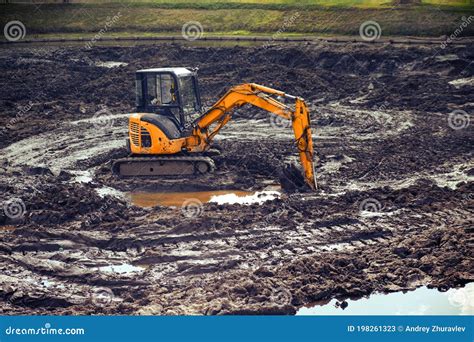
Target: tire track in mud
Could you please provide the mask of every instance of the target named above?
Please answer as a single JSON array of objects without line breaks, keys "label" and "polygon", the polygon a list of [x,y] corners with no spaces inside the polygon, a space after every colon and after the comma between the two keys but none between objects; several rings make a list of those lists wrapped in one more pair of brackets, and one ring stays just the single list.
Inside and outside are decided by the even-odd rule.
[{"label": "tire track in mud", "polygon": [[[31,124],[46,126],[10,132],[14,143],[0,150],[11,166],[0,164],[2,193],[22,198],[28,211],[22,221],[8,222],[12,228],[0,229],[0,313],[143,314],[293,313],[297,307],[315,300],[370,294],[374,291],[410,290],[422,284],[445,288],[472,282],[472,237],[469,232],[472,225],[472,140],[467,129],[453,132],[445,118],[454,107],[469,111],[469,84],[454,89],[447,81],[470,77],[470,51],[448,47],[445,52],[456,55],[447,61],[436,60],[427,49],[352,47],[348,50],[328,46],[308,47],[303,55],[298,47],[271,47],[267,50],[237,48],[215,49],[215,60],[209,62],[209,50],[169,46],[164,51],[162,47],[106,48],[91,49],[86,57],[103,60],[119,59],[129,65],[108,71],[81,62],[84,52],[73,49],[58,49],[48,62],[16,64],[15,58],[32,52],[15,52],[1,60],[0,67],[19,78],[36,83],[51,69],[66,74],[61,87],[71,86],[71,93],[59,102],[56,89],[45,87],[45,95],[55,101],[53,105],[31,107]],[[118,113],[125,113],[134,99],[124,96],[131,89],[134,69],[156,65],[157,61],[201,66],[205,102],[215,98],[220,89],[239,82],[255,81],[305,96],[311,108],[320,193],[285,195],[280,199],[251,206],[204,204],[200,217],[184,218],[178,208],[136,208],[117,197],[97,196],[106,186],[128,192],[140,189],[140,182],[118,180],[110,176],[108,161],[121,154],[128,127],[124,115],[113,119],[83,116],[96,110],[97,104],[113,103]],[[247,110],[238,112],[219,137],[223,150],[218,162],[220,171],[197,182],[199,189],[220,188],[254,190],[276,181],[279,164],[295,158],[291,128],[272,127],[268,115]],[[151,190],[175,190],[190,180],[166,182],[161,181],[149,183]],[[32,169],[41,164],[70,173],[62,176],[37,174]],[[379,212],[360,212],[360,202],[371,198],[380,202]],[[53,126],[41,117],[45,110],[55,110],[58,120]],[[16,110],[4,101],[8,116]],[[9,93],[22,94],[13,84]],[[363,55],[367,62],[353,61]],[[259,60],[272,67],[257,66]],[[227,55],[236,61],[229,65]],[[82,114],[71,115],[80,108]]]},{"label": "tire track in mud", "polygon": [[[160,248],[159,256],[149,256],[138,259],[135,263],[141,265],[156,262],[163,263],[179,261],[186,261],[189,265],[199,267],[205,261],[215,265],[231,261],[247,261],[250,265],[253,260],[263,263],[268,261],[281,262],[298,255],[325,251],[352,250],[370,244],[389,241],[392,236],[402,234],[409,231],[429,228],[435,224],[444,224],[453,216],[468,218],[473,213],[465,210],[447,210],[446,212],[427,214],[417,214],[405,211],[389,216],[384,215],[376,217],[376,220],[358,219],[358,223],[340,224],[331,226],[314,227],[314,223],[306,223],[295,229],[289,229],[285,226],[261,227],[253,225],[250,229],[234,230],[228,234],[192,234],[172,235],[166,232],[151,236],[147,235],[146,240],[140,241],[145,246],[151,246],[164,244],[168,246]],[[138,242],[123,236],[123,243]],[[194,250],[200,251],[190,256],[186,256],[186,251]],[[174,253],[173,251],[183,251],[184,255]],[[405,222],[418,222],[409,226]],[[195,246],[198,241],[200,246]],[[208,251],[213,251],[207,256]],[[143,229],[137,226],[137,230]],[[122,238],[117,236],[118,241]]]},{"label": "tire track in mud", "polygon": [[2,150],[3,157],[9,160],[12,166],[28,165],[35,166],[44,166],[53,169],[63,169],[74,170],[77,162],[83,160],[108,152],[113,149],[123,146],[126,135],[126,121],[123,119],[124,115],[118,114],[115,120],[122,119],[123,123],[120,127],[101,127],[100,122],[101,118],[61,123],[57,129],[19,141],[7,147]]},{"label": "tire track in mud", "polygon": [[[219,214],[212,214],[216,206],[206,209],[206,220],[176,222],[170,227],[169,222],[180,217],[179,211],[169,209],[127,222],[122,230],[112,232],[108,230],[116,225],[103,223],[84,231],[81,221],[71,222],[64,228],[20,228],[13,233],[20,239],[14,244],[8,244],[8,251],[12,256],[0,259],[0,266],[8,275],[2,281],[5,290],[0,294],[21,311],[21,307],[42,309],[51,308],[63,312],[69,308],[80,307],[84,310],[110,310],[111,305],[122,305],[132,291],[154,291],[155,287],[165,285],[170,294],[187,287],[188,279],[201,279],[196,284],[203,284],[217,274],[222,278],[231,273],[241,271],[253,271],[266,265],[282,265],[298,258],[326,253],[359,253],[369,246],[388,245],[395,239],[408,233],[430,229],[435,225],[444,226],[453,224],[453,217],[459,218],[457,224],[462,226],[468,224],[473,212],[461,208],[428,213],[408,209],[346,216],[347,208],[343,207],[323,219],[306,219],[303,212],[292,202],[267,220],[257,217],[247,222],[240,217],[220,221]],[[103,271],[102,267],[118,266],[126,264],[141,268],[124,273]],[[96,305],[96,293],[106,297],[106,306]],[[307,201],[317,201],[326,195],[306,196]],[[136,312],[137,308],[127,308],[119,312]],[[95,141],[101,141],[101,136],[90,138]],[[186,309],[188,313],[203,313]],[[34,262],[33,255],[40,263]],[[148,298],[148,294],[143,294],[143,298]],[[65,250],[67,256],[61,257]],[[341,195],[331,194],[336,198]]]},{"label": "tire track in mud", "polygon": [[[12,166],[26,165],[37,166],[45,166],[55,169],[74,169],[78,161],[85,160],[110,151],[120,147],[124,147],[128,132],[127,118],[129,114],[111,114],[104,116],[93,116],[92,118],[60,123],[58,127],[50,131],[16,142],[1,150],[3,157],[8,160]],[[396,111],[369,111],[351,108],[334,103],[327,106],[316,106],[310,103],[310,108],[314,110],[313,116],[317,116],[316,111],[329,111],[335,118],[343,117],[345,122],[343,127],[321,126],[323,127],[313,126],[315,141],[340,136],[341,130],[359,140],[366,140],[379,139],[386,135],[396,135],[412,126],[410,112]],[[216,141],[225,140],[256,140],[264,138],[268,140],[293,140],[293,133],[290,127],[281,127],[271,124],[270,113],[267,118],[253,119],[237,118],[230,122],[219,134]],[[379,121],[381,125],[386,121],[388,125],[376,133],[359,133],[357,127],[364,122],[374,122]],[[385,119],[378,119],[381,114]]]},{"label": "tire track in mud", "polygon": [[[153,232],[153,227],[146,225],[127,230],[127,234],[119,234],[111,238],[83,238],[83,243],[78,243],[78,236],[85,235],[64,230],[50,235],[47,243],[51,245],[57,243],[55,251],[43,252],[41,240],[36,242],[37,252],[35,258],[18,253],[26,250],[25,246],[19,245],[12,248],[10,257],[0,257],[1,268],[14,265],[15,273],[25,273],[28,284],[46,282],[66,287],[67,291],[52,291],[56,295],[48,299],[50,306],[56,307],[87,304],[96,288],[106,287],[117,290],[123,287],[138,287],[155,286],[161,282],[173,284],[174,278],[212,275],[217,272],[222,276],[227,272],[241,269],[254,271],[266,264],[285,264],[295,258],[330,252],[336,253],[363,250],[369,245],[380,244],[389,245],[392,239],[415,231],[432,229],[433,225],[452,225],[454,219],[457,225],[464,225],[473,215],[473,210],[454,209],[429,214],[405,211],[368,218],[361,217],[346,224],[339,222],[333,226],[329,220],[317,227],[313,224],[306,224],[291,230],[284,226],[265,227],[257,225],[230,233],[172,234],[161,227],[159,232]],[[143,267],[143,271],[122,274],[98,271],[99,267],[109,266],[114,259],[118,262],[124,262]],[[34,307],[40,303],[25,293],[26,297],[19,297],[18,292],[15,298],[9,299],[15,303]],[[67,265],[57,259],[59,248],[77,251],[67,257]],[[6,277],[3,284],[17,283],[25,281]],[[51,289],[38,285],[37,291],[51,294]],[[68,301],[69,292],[73,289],[78,293],[74,300]],[[275,235],[285,244],[275,243]],[[145,236],[139,234],[144,230],[148,231]],[[181,283],[177,281],[176,286],[181,287]],[[41,301],[47,300],[43,296]]]}]

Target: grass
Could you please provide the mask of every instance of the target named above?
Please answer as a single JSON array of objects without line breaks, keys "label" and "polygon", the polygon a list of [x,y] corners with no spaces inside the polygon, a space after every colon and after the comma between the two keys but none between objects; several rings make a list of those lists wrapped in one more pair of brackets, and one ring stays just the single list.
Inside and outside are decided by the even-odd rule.
[{"label": "grass", "polygon": [[[223,2],[214,2],[210,0],[187,1],[183,0],[176,0],[172,3],[168,0],[147,0],[131,3],[125,10],[122,3],[105,1],[100,3],[94,2],[64,4],[42,4],[38,9],[34,6],[17,4],[1,5],[0,23],[3,27],[10,20],[19,20],[25,25],[28,37],[41,36],[89,36],[105,29],[105,36],[129,35],[142,36],[169,34],[181,34],[182,25],[190,21],[198,21],[203,25],[205,35],[272,35],[279,31],[281,37],[295,35],[358,35],[360,25],[367,20],[375,21],[381,26],[383,36],[402,36],[407,35],[430,36],[451,35],[459,26],[463,18],[474,14],[473,6],[466,6],[467,1],[424,1],[423,5],[394,7],[390,2],[383,0],[298,0],[227,0]],[[474,35],[474,22],[463,31],[463,35]],[[113,16],[120,17],[110,25]],[[290,17],[297,18],[290,23]]]},{"label": "grass", "polygon": [[[152,5],[164,8],[191,8],[212,9],[235,8],[255,8],[256,6],[260,8],[286,9],[303,8],[339,7],[354,8],[386,8],[393,7],[392,1],[388,0],[226,0],[222,1],[208,0],[176,0],[172,1],[168,0],[138,0],[137,4],[144,4],[148,6]],[[471,0],[423,0],[421,4],[425,5],[446,6],[467,8],[471,6]],[[107,0],[103,1],[91,0],[81,0],[79,1],[72,1],[76,3],[115,3],[120,1],[114,0]]]}]

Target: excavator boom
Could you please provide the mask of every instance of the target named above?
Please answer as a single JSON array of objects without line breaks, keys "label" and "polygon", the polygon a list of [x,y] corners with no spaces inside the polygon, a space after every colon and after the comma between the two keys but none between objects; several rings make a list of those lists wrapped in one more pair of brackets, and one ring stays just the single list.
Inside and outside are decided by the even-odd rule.
[{"label": "excavator boom", "polygon": [[[303,168],[305,181],[310,188],[314,190],[317,188],[313,162],[313,146],[311,132],[309,112],[303,99],[299,97],[293,96],[277,90],[256,84],[252,83],[248,84],[244,84],[233,87],[202,116],[197,120],[195,128],[187,143],[188,150],[194,152],[204,151],[211,143],[213,138],[231,118],[232,110],[246,104],[250,104],[272,113],[281,117],[292,121],[292,126],[299,154],[301,164]],[[279,96],[288,100],[294,101],[294,109],[275,99],[271,95]],[[217,124],[213,129],[209,128],[214,124]]]}]

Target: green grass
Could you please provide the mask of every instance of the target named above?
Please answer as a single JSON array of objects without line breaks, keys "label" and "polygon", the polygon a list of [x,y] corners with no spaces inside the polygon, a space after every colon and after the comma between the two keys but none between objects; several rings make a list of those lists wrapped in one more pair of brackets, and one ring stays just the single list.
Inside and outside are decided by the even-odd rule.
[{"label": "green grass", "polygon": [[[430,36],[451,35],[459,26],[463,18],[474,14],[473,6],[464,6],[465,1],[449,1],[449,6],[446,6],[447,1],[425,1],[423,5],[394,7],[389,2],[382,0],[338,0],[334,1],[320,0],[228,0],[216,3],[209,0],[188,1],[176,0],[172,3],[168,0],[137,1],[125,9],[117,2],[58,4],[42,4],[38,10],[32,5],[1,5],[0,23],[2,27],[11,20],[19,20],[26,26],[27,38],[43,35],[56,36],[72,35],[76,36],[90,36],[104,29],[113,17],[120,14],[120,18],[107,28],[103,36],[123,35],[144,36],[167,34],[181,34],[182,25],[190,21],[198,21],[203,25],[205,35],[272,35],[280,31],[279,37],[294,35],[358,35],[360,24],[371,19],[381,26],[383,36],[398,36],[409,35]],[[463,31],[463,35],[474,35],[474,22]],[[297,18],[290,25],[285,25],[292,16]],[[441,8],[427,3],[442,4]]]},{"label": "green grass", "polygon": [[[213,9],[250,7],[255,8],[255,6],[262,8],[284,9],[324,7],[371,8],[386,8],[393,7],[391,0],[226,0],[222,1],[208,0],[139,0],[136,4],[143,4],[157,6],[164,8],[192,8]],[[467,8],[472,6],[471,0],[423,0],[421,4],[425,5],[446,6]],[[81,0],[72,2],[77,3],[116,3],[122,1],[112,0],[99,1],[95,0]]]}]

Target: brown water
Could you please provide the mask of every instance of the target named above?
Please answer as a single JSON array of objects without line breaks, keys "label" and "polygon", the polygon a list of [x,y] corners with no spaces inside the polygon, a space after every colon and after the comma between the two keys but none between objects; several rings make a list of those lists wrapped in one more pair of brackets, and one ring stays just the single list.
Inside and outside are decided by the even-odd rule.
[{"label": "brown water", "polygon": [[213,196],[217,196],[233,194],[239,197],[243,197],[253,195],[255,192],[236,190],[217,190],[213,191],[183,192],[133,192],[128,194],[131,202],[134,205],[142,207],[165,206],[180,206],[187,200],[192,199],[196,199],[203,203],[209,202]]},{"label": "brown water", "polygon": [[16,227],[15,226],[7,225],[5,226],[0,226],[0,233],[5,232],[10,232],[16,229]]}]

